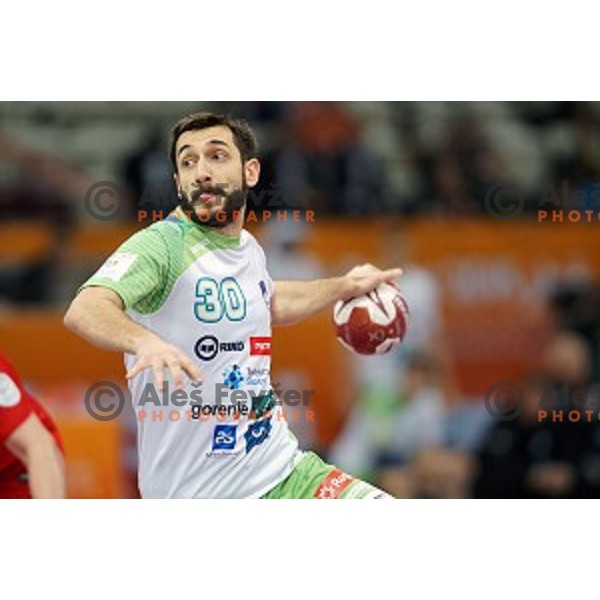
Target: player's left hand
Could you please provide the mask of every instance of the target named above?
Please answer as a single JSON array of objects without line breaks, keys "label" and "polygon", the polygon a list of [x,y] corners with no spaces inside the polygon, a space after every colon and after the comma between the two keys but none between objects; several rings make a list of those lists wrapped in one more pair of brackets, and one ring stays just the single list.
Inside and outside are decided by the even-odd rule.
[{"label": "player's left hand", "polygon": [[399,268],[394,268],[386,270],[381,270],[371,264],[367,263],[362,265],[357,266],[350,270],[343,278],[344,283],[342,291],[341,299],[346,300],[350,298],[366,294],[378,287],[382,283],[388,283],[397,287],[396,279],[402,275],[403,271]]}]

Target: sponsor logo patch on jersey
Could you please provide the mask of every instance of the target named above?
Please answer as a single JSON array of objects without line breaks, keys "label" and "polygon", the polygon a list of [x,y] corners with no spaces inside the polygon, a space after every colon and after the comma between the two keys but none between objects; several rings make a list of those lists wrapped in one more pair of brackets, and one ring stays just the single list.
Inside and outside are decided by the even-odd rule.
[{"label": "sponsor logo patch on jersey", "polygon": [[241,341],[227,342],[220,342],[217,337],[212,335],[205,335],[196,342],[194,350],[196,355],[202,360],[207,361],[213,360],[220,352],[240,352],[244,350],[245,346],[245,342]]},{"label": "sponsor logo patch on jersey", "polygon": [[259,419],[266,413],[271,411],[276,405],[277,401],[277,397],[272,390],[267,393],[256,397],[252,397],[252,413],[255,417]]},{"label": "sponsor logo patch on jersey", "polygon": [[269,385],[270,376],[270,371],[268,368],[264,368],[246,367],[246,375],[245,379],[246,385],[251,386],[260,386],[265,387]]},{"label": "sponsor logo patch on jersey", "polygon": [[7,373],[0,373],[0,407],[9,408],[17,405],[21,399],[21,392],[15,383]]},{"label": "sponsor logo patch on jersey", "polygon": [[250,337],[250,356],[261,355],[271,355],[271,337]]},{"label": "sponsor logo patch on jersey", "polygon": [[318,499],[338,499],[342,493],[354,480],[354,478],[338,469],[333,469],[324,479],[313,496]]},{"label": "sponsor logo patch on jersey", "polygon": [[224,381],[223,382],[229,389],[234,390],[239,389],[244,381],[244,377],[239,366],[238,365],[234,365],[226,368],[223,372]]},{"label": "sponsor logo patch on jersey", "polygon": [[138,258],[138,255],[125,252],[118,252],[109,258],[98,271],[95,276],[112,280],[113,281],[120,281],[122,278],[132,266]]},{"label": "sponsor logo patch on jersey", "polygon": [[268,437],[272,429],[271,420],[271,415],[268,418],[251,423],[244,435],[246,442],[246,454],[248,454],[254,447],[263,443]]},{"label": "sponsor logo patch on jersey", "polygon": [[230,450],[234,449],[236,441],[236,435],[237,425],[216,425],[213,436],[212,450]]}]

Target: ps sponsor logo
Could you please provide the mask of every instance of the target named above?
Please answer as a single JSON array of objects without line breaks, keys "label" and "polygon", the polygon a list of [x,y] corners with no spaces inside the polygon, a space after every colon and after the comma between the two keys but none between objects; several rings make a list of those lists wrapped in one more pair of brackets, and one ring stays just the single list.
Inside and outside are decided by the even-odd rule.
[{"label": "ps sponsor logo", "polygon": [[213,434],[211,451],[206,453],[207,458],[224,458],[236,456],[240,454],[242,450],[235,451],[235,449],[237,438],[237,425],[226,425],[222,424],[215,427]]},{"label": "ps sponsor logo", "polygon": [[235,446],[237,425],[216,425],[213,436],[212,450],[232,450]]}]

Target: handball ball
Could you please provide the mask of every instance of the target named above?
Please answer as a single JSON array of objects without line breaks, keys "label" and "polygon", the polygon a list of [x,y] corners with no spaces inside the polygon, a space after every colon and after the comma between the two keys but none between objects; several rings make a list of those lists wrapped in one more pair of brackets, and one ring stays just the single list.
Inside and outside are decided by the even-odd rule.
[{"label": "handball ball", "polygon": [[368,294],[345,301],[338,301],[334,307],[333,318],[336,328],[337,337],[341,344],[353,352],[363,355],[385,354],[400,343],[405,336],[408,324],[409,312],[407,304],[398,288],[390,284],[382,283],[374,290]]}]

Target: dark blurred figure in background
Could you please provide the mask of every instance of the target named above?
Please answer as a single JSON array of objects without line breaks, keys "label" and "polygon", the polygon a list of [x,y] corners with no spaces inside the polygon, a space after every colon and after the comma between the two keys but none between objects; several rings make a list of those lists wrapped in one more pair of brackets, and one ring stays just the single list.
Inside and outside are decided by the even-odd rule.
[{"label": "dark blurred figure in background", "polygon": [[472,115],[459,120],[448,132],[444,142],[434,156],[425,155],[421,166],[428,174],[428,180],[431,185],[428,196],[429,200],[420,204],[419,213],[423,211],[455,216],[471,216],[485,212],[484,200],[487,190],[495,183],[505,179],[502,162],[491,141],[484,132],[478,119]]},{"label": "dark blurred figure in background", "polygon": [[[480,498],[574,498],[597,497],[600,493],[600,426],[598,419],[600,407],[596,389],[590,385],[591,353],[584,339],[572,332],[561,332],[547,347],[542,357],[540,374],[527,378],[522,388],[523,394],[522,410],[516,419],[495,422],[485,438],[478,454],[479,472],[474,484],[474,496]],[[576,421],[569,419],[570,410],[580,414]],[[589,423],[586,410],[592,411]]]},{"label": "dark blurred figure in background", "polygon": [[382,196],[384,171],[373,148],[367,148],[362,139],[362,122],[341,102],[299,102],[287,103],[265,102],[240,103],[225,103],[217,108],[249,120],[256,129],[261,147],[262,161],[261,182],[249,195],[248,208],[259,214],[264,210],[291,209],[314,209],[323,214],[358,216],[379,213],[383,202]]},{"label": "dark blurred figure in background", "polygon": [[381,477],[381,472],[391,469],[398,473],[404,469],[414,456],[425,449],[442,446],[445,442],[447,409],[444,393],[440,386],[439,366],[431,356],[421,353],[414,353],[406,358],[404,368],[396,370],[396,387],[391,387],[384,382],[380,385],[370,384],[359,391],[358,401],[343,433],[331,449],[331,459],[338,458],[358,469],[364,477],[371,478]]},{"label": "dark blurred figure in background", "polygon": [[298,148],[305,157],[309,183],[316,207],[332,214],[359,215],[376,214],[381,201],[382,179],[383,175],[373,154],[367,151],[363,145],[360,138],[361,127],[360,122],[341,104],[334,102],[301,102],[292,104],[289,119],[289,124],[294,142],[293,146]]},{"label": "dark blurred figure in background", "polygon": [[587,340],[592,352],[592,380],[600,382],[600,285],[587,281],[575,281],[560,285],[551,295],[549,301],[556,325],[560,328],[577,332]]},{"label": "dark blurred figure in background", "polygon": [[543,354],[539,371],[528,376],[521,383],[522,398],[511,397],[510,404],[495,409],[505,411],[496,415],[474,451],[465,451],[439,443],[422,448],[403,464],[382,465],[377,482],[397,497],[440,498],[592,498],[600,496],[600,397],[598,385],[591,385],[591,354],[585,340],[575,333],[562,330],[548,345]]},{"label": "dark blurred figure in background", "polygon": [[558,160],[555,169],[561,178],[574,182],[582,181],[592,178],[596,178],[600,172],[600,119],[586,102],[569,103],[569,114],[573,128],[574,143],[571,153]]},{"label": "dark blurred figure in background", "polygon": [[172,168],[166,151],[167,143],[161,130],[155,130],[149,134],[142,146],[136,150],[125,160],[123,174],[129,193],[127,212],[131,218],[136,219],[138,210],[143,210],[151,214],[151,210],[162,211],[165,215],[176,206],[178,201],[173,180]]}]

